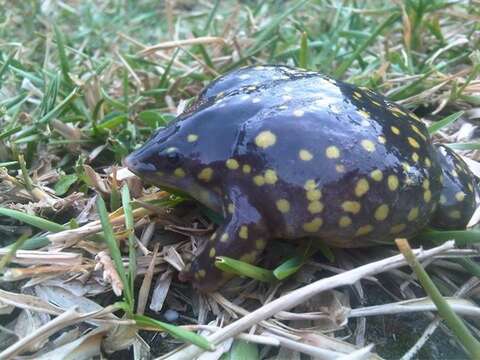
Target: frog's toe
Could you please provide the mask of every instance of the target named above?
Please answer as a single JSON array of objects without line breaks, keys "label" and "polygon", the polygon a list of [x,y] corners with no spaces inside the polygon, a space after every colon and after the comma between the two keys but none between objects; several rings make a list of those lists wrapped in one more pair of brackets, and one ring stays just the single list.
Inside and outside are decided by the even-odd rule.
[{"label": "frog's toe", "polygon": [[195,289],[202,292],[212,292],[216,290],[220,287],[230,278],[229,274],[222,271],[215,267],[213,259],[211,262],[205,263],[198,258],[193,261],[191,268],[188,272],[187,276],[189,277],[188,279],[192,284]]}]

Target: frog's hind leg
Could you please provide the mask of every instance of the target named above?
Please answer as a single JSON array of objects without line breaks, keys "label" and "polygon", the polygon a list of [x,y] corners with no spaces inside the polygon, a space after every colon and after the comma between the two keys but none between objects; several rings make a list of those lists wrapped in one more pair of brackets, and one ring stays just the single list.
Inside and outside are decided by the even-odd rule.
[{"label": "frog's hind leg", "polygon": [[443,188],[441,193],[441,197],[431,223],[433,227],[447,230],[460,229],[464,229],[472,216],[476,206],[474,176],[469,169],[466,163],[448,147],[441,145],[437,146],[438,157],[441,164],[442,172]]},{"label": "frog's hind leg", "polygon": [[247,198],[233,191],[232,195],[226,205],[227,212],[228,216],[224,224],[220,226],[210,239],[204,246],[193,261],[187,274],[183,274],[182,277],[190,279],[198,290],[205,292],[210,292],[215,290],[233,276],[216,268],[215,263],[216,257],[220,256],[224,256],[250,263],[254,263],[266,246],[269,234],[264,221],[260,214],[249,202]]}]

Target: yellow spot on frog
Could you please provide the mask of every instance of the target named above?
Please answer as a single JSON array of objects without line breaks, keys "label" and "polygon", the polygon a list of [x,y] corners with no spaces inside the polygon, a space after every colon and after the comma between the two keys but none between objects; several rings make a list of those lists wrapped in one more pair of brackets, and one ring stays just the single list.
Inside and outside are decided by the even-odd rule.
[{"label": "yellow spot on frog", "polygon": [[461,218],[461,214],[459,210],[454,210],[449,213],[449,217],[453,219],[459,219]]},{"label": "yellow spot on frog", "polygon": [[350,218],[351,217],[345,216],[341,216],[338,223],[340,227],[344,228],[350,226],[352,222]]},{"label": "yellow spot on frog", "polygon": [[399,183],[398,179],[396,175],[389,175],[387,180],[388,186],[388,187],[391,191],[395,191],[398,187]]},{"label": "yellow spot on frog", "polygon": [[255,260],[257,256],[257,252],[255,251],[253,251],[251,252],[241,256],[239,260],[243,262],[249,263],[253,263]]},{"label": "yellow spot on frog", "polygon": [[466,194],[464,192],[460,191],[461,192],[457,192],[455,195],[456,200],[460,202],[464,200]]},{"label": "yellow spot on frog", "polygon": [[304,189],[308,191],[308,190],[312,190],[316,189],[317,185],[315,180],[311,179],[305,182]]},{"label": "yellow spot on frog", "polygon": [[203,270],[200,270],[197,272],[198,276],[198,278],[205,278],[206,274],[206,271],[202,269]]},{"label": "yellow spot on frog", "polygon": [[313,233],[318,231],[322,225],[323,224],[323,220],[322,219],[317,217],[318,218],[315,218],[311,221],[303,224],[303,229],[307,232]]},{"label": "yellow spot on frog", "polygon": [[374,152],[375,150],[375,144],[371,141],[366,139],[361,141],[361,144],[364,149],[369,152]]},{"label": "yellow spot on frog", "polygon": [[265,183],[270,184],[274,184],[276,183],[278,179],[277,175],[275,171],[271,169],[266,169],[264,177]]},{"label": "yellow spot on frog", "polygon": [[361,236],[366,235],[372,231],[373,231],[373,226],[371,225],[364,225],[357,229],[355,236]]},{"label": "yellow spot on frog", "polygon": [[426,140],[426,138],[424,134],[419,130],[417,126],[413,125],[411,125],[411,127],[413,130],[414,131],[424,140]]},{"label": "yellow spot on frog", "polygon": [[419,161],[419,155],[415,152],[413,152],[412,157],[412,159],[415,163]]},{"label": "yellow spot on frog", "polygon": [[381,204],[375,211],[374,216],[376,220],[381,221],[385,220],[387,217],[389,213],[389,209],[388,205],[384,204]]},{"label": "yellow spot on frog", "polygon": [[194,134],[189,134],[187,137],[187,141],[190,142],[194,142],[198,140],[198,135]]},{"label": "yellow spot on frog", "polygon": [[181,178],[185,177],[185,172],[182,168],[178,168],[174,170],[174,174],[176,177]]},{"label": "yellow spot on frog", "polygon": [[395,234],[397,234],[403,231],[406,227],[406,225],[404,224],[399,224],[392,226],[390,230],[390,233]]},{"label": "yellow spot on frog", "polygon": [[398,135],[400,134],[400,130],[396,127],[395,126],[391,126],[391,130],[394,134]]},{"label": "yellow spot on frog", "polygon": [[377,169],[375,170],[374,170],[370,173],[370,177],[375,181],[381,181],[383,178],[383,174],[381,170]]},{"label": "yellow spot on frog", "polygon": [[401,109],[397,107],[394,107],[390,110],[396,114],[406,115],[406,113],[401,110]]},{"label": "yellow spot on frog", "polygon": [[344,211],[356,214],[360,211],[361,207],[361,205],[359,202],[353,201],[346,201],[341,204]]},{"label": "yellow spot on frog", "polygon": [[369,184],[367,180],[362,178],[363,179],[358,180],[358,181],[355,187],[355,195],[358,197],[360,197],[367,193],[369,189]]},{"label": "yellow spot on frog", "polygon": [[368,113],[365,111],[361,110],[357,110],[357,114],[360,115],[363,119],[368,120],[370,118]]},{"label": "yellow spot on frog", "polygon": [[418,142],[413,138],[411,137],[409,137],[407,138],[410,145],[415,148],[420,148],[420,146]]},{"label": "yellow spot on frog", "polygon": [[326,154],[327,158],[332,159],[339,158],[340,154],[340,150],[335,146],[328,146],[326,150]]},{"label": "yellow spot on frog", "polygon": [[209,252],[209,257],[211,258],[215,257],[216,252],[215,248],[212,247]]},{"label": "yellow spot on frog", "polygon": [[319,213],[323,211],[324,205],[319,201],[313,201],[309,203],[308,207],[308,211],[313,214]]},{"label": "yellow spot on frog", "polygon": [[431,195],[432,195],[430,190],[426,190],[423,195],[424,199],[424,201],[428,203],[428,201],[429,203],[431,199]]},{"label": "yellow spot on frog", "polygon": [[233,203],[229,203],[227,207],[227,211],[231,214],[233,214],[235,210],[235,207]]},{"label": "yellow spot on frog", "polygon": [[252,170],[250,165],[246,164],[244,165],[243,165],[242,169],[243,173],[247,174],[251,173],[251,169]]},{"label": "yellow spot on frog", "polygon": [[198,179],[208,182],[211,180],[213,173],[213,169],[209,167],[202,169],[200,173],[197,175]]},{"label": "yellow spot on frog", "polygon": [[386,138],[383,136],[378,136],[378,138],[377,138],[379,142],[379,143],[384,144],[386,143]]},{"label": "yellow spot on frog", "polygon": [[454,177],[458,177],[458,174],[456,170],[455,169],[451,171],[451,172]]},{"label": "yellow spot on frog", "polygon": [[264,149],[274,145],[276,142],[276,136],[272,132],[267,130],[268,131],[263,131],[258,134],[255,139],[255,144],[259,147]]},{"label": "yellow spot on frog", "polygon": [[265,184],[265,180],[263,176],[259,175],[257,175],[253,177],[253,179],[254,183],[258,186],[261,186]]},{"label": "yellow spot on frog", "polygon": [[309,161],[313,159],[313,155],[307,150],[305,149],[301,149],[299,152],[299,158],[304,161]]},{"label": "yellow spot on frog", "polygon": [[345,166],[341,164],[337,164],[335,167],[335,170],[339,173],[344,173],[346,171]]},{"label": "yellow spot on frog", "polygon": [[307,190],[306,195],[307,199],[310,201],[315,201],[320,199],[322,195],[321,190],[317,189],[312,189],[314,190]]},{"label": "yellow spot on frog", "polygon": [[239,168],[239,164],[237,160],[232,158],[226,161],[226,165],[228,169],[235,170]]},{"label": "yellow spot on frog", "polygon": [[409,164],[406,162],[402,162],[402,164],[401,164],[405,172],[408,172],[406,173],[410,172],[411,168]]},{"label": "yellow spot on frog", "polygon": [[227,242],[229,239],[229,235],[226,233],[224,233],[220,238],[220,242]]},{"label": "yellow spot on frog", "polygon": [[257,250],[263,250],[266,246],[266,242],[265,240],[260,238],[255,241],[255,246]]},{"label": "yellow spot on frog", "polygon": [[418,207],[413,207],[409,212],[407,216],[408,221],[413,221],[418,218],[419,211]]},{"label": "yellow spot on frog", "polygon": [[360,93],[355,91],[353,94],[353,97],[357,99],[360,99],[362,97]]},{"label": "yellow spot on frog", "polygon": [[248,239],[248,227],[244,225],[243,224],[240,228],[239,233],[239,237],[243,239]]},{"label": "yellow spot on frog", "polygon": [[428,179],[425,179],[422,184],[422,187],[426,190],[428,190],[430,186],[430,183]]},{"label": "yellow spot on frog", "polygon": [[288,213],[290,209],[290,203],[285,199],[280,199],[276,201],[276,206],[278,210],[282,213]]},{"label": "yellow spot on frog", "polygon": [[214,232],[210,238],[211,241],[214,241],[216,239],[217,235],[216,231],[215,234]]}]

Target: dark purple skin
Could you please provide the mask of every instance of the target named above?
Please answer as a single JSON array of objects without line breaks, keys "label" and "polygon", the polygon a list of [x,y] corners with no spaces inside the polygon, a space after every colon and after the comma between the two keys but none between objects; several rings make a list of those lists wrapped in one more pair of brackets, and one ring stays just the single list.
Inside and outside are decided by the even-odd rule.
[{"label": "dark purple skin", "polygon": [[225,221],[212,236],[184,274],[200,291],[214,291],[229,278],[214,266],[215,257],[222,255],[254,263],[272,238],[301,239],[307,236],[316,238],[328,245],[340,247],[358,247],[390,243],[397,237],[411,238],[428,224],[445,229],[464,229],[475,208],[473,176],[464,162],[444,146],[439,152],[431,143],[425,126],[411,113],[372,91],[334,80],[320,74],[282,66],[260,66],[239,69],[222,76],[210,84],[187,110],[165,128],[159,129],[147,143],[126,158],[126,166],[137,175],[154,184],[183,191],[213,210],[224,215]]}]

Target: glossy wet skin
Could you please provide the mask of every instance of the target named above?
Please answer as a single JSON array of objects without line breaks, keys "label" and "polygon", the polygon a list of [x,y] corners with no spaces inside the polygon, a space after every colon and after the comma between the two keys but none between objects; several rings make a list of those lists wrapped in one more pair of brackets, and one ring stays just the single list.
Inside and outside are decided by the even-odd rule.
[{"label": "glossy wet skin", "polygon": [[126,158],[127,166],[138,175],[158,185],[182,190],[214,210],[223,213],[226,221],[217,230],[194,261],[186,277],[190,277],[197,288],[203,291],[213,291],[227,279],[214,265],[215,256],[227,256],[254,263],[272,238],[300,239],[310,235],[331,246],[356,247],[392,242],[395,237],[412,237],[429,223],[442,228],[463,228],[474,210],[473,178],[463,161],[451,153],[443,154],[431,144],[425,126],[411,114],[378,94],[327,78],[317,73],[277,66],[261,66],[236,70],[216,80],[205,89],[194,104],[165,129],[161,130],[141,148]]}]

